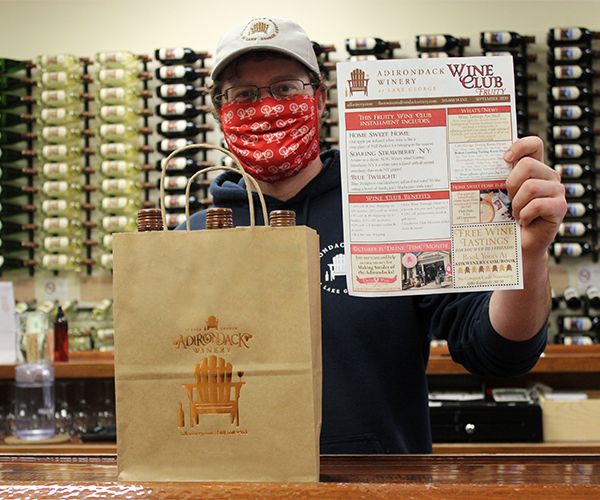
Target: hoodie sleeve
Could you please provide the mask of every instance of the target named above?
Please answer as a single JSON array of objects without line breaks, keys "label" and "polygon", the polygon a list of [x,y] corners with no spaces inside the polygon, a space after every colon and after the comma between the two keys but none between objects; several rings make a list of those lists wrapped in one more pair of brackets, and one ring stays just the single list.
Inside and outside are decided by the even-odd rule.
[{"label": "hoodie sleeve", "polygon": [[461,293],[433,295],[415,299],[418,303],[417,307],[425,315],[424,319],[429,321],[430,333],[437,338],[446,339],[452,359],[463,366],[473,374],[485,376],[518,376],[529,372],[537,362],[546,345],[547,339],[547,325],[543,328],[531,339],[524,341],[511,341],[498,334],[491,325],[489,314],[490,293]]}]

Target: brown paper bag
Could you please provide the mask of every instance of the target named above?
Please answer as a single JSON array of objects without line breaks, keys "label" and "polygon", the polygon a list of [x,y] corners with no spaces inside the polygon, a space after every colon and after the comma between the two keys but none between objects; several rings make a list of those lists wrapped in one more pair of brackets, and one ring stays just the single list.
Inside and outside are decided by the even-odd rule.
[{"label": "brown paper bag", "polygon": [[251,227],[198,231],[166,231],[115,234],[113,239],[114,269],[115,368],[119,479],[135,481],[318,481],[321,408],[321,387],[319,249],[317,232],[307,227]]}]

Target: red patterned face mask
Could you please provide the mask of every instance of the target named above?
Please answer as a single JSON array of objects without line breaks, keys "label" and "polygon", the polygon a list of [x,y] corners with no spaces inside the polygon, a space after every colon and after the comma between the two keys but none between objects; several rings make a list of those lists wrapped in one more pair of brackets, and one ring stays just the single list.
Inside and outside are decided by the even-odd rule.
[{"label": "red patterned face mask", "polygon": [[317,108],[317,96],[298,95],[280,100],[271,97],[265,97],[251,103],[228,103],[223,105],[220,111],[221,122],[226,141],[231,151],[238,159],[249,174],[259,180],[271,183],[279,182],[296,175],[310,164],[319,155],[319,142]]}]

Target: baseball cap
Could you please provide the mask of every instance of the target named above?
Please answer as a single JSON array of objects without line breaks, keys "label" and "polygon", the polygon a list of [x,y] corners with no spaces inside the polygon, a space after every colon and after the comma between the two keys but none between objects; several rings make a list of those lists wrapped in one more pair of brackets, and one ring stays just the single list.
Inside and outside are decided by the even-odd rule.
[{"label": "baseball cap", "polygon": [[266,50],[278,52],[297,60],[316,73],[320,73],[317,58],[309,38],[301,26],[292,20],[275,17],[255,17],[245,23],[232,29],[223,35],[217,45],[215,56],[215,63],[211,75],[214,80],[223,69],[236,58],[245,53],[255,50]]}]

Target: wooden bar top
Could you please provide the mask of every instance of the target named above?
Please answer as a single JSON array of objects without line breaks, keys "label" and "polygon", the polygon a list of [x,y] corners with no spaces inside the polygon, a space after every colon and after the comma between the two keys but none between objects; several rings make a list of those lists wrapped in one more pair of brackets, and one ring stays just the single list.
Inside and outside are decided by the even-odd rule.
[{"label": "wooden bar top", "polygon": [[447,456],[424,455],[389,456],[321,456],[320,483],[279,483],[117,482],[117,460],[115,455],[0,455],[0,498],[8,500],[77,500],[86,498],[111,499],[167,500],[208,499],[250,500],[301,499],[305,500],[412,499],[434,500],[445,499],[480,499],[491,500],[511,498],[527,500],[569,499],[599,499],[600,495],[600,455],[496,455]]}]

